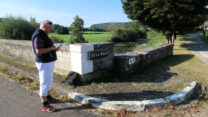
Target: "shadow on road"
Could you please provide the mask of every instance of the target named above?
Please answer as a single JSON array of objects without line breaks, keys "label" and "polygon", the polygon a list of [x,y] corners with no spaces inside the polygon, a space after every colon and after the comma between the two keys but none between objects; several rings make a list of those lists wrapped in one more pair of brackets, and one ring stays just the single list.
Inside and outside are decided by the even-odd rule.
[{"label": "shadow on road", "polygon": [[194,35],[188,35],[190,36],[186,38],[187,43],[186,44],[182,44],[181,47],[183,47],[193,51],[208,51],[208,45],[205,43],[200,39],[199,38],[197,35],[193,34]]},{"label": "shadow on road", "polygon": [[58,112],[66,110],[80,110],[89,109],[93,109],[93,107],[88,105],[83,105],[83,106],[69,107],[67,107],[57,108],[56,112]]}]

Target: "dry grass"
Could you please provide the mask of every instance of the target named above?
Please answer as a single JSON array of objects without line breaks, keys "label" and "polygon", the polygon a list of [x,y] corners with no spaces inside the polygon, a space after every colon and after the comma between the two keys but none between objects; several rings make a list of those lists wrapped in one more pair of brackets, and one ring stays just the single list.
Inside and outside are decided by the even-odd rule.
[{"label": "dry grass", "polygon": [[[193,57],[188,60],[181,63],[177,65],[171,66],[170,68],[171,70],[183,75],[185,77],[190,81],[195,81],[199,83],[200,83],[206,87],[208,87],[208,66],[201,61],[197,56],[195,56],[193,52],[189,50],[187,46],[181,46],[185,44],[185,39],[181,38],[179,40],[175,42],[174,53],[174,55],[193,55]],[[206,97],[208,96],[206,93]],[[177,61],[176,59],[175,61]],[[171,60],[170,62],[172,62]]]}]

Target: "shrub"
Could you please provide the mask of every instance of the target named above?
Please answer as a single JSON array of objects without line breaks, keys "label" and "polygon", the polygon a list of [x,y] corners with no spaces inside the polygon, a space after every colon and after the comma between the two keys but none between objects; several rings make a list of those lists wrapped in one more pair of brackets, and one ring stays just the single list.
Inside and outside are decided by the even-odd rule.
[{"label": "shrub", "polygon": [[30,40],[33,33],[38,26],[37,24],[33,22],[29,22],[25,19],[21,17],[16,17],[8,16],[10,17],[3,18],[0,23],[0,37],[2,38],[9,39],[26,40]]},{"label": "shrub", "polygon": [[53,42],[56,43],[63,43],[64,41],[63,40],[58,38],[54,36],[52,36],[50,37]]},{"label": "shrub", "polygon": [[59,34],[69,34],[69,28],[67,27],[62,26],[58,24],[54,24],[53,27],[53,32]]},{"label": "shrub", "polygon": [[116,42],[132,42],[136,41],[140,38],[144,38],[146,36],[146,32],[140,31],[139,30],[137,31],[126,29],[119,29],[115,30],[112,34],[111,41]]},{"label": "shrub", "polygon": [[132,22],[131,22],[127,24],[123,23],[123,25],[122,23],[119,29],[114,29],[112,32],[112,34],[111,41],[116,42],[132,42],[136,41],[141,38],[145,38],[146,36],[147,28],[144,26],[140,24],[142,23],[134,21]]}]

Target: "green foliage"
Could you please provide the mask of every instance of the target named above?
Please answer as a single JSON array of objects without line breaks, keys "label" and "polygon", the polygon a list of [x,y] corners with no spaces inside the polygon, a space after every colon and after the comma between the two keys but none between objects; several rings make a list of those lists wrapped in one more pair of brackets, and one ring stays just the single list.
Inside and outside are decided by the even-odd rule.
[{"label": "green foliage", "polygon": [[50,37],[54,43],[63,43],[64,41],[63,40],[58,38],[59,37],[54,36],[50,36]]},{"label": "green foliage", "polygon": [[96,31],[97,29],[96,25],[91,25],[90,28],[92,31]]},{"label": "green foliage", "polygon": [[104,30],[100,28],[99,28],[94,24],[95,25],[91,25],[89,30],[92,31],[106,31]]},{"label": "green foliage", "polygon": [[205,20],[207,12],[207,1],[205,0],[122,0],[123,8],[128,17],[133,20],[137,20],[141,22],[141,23],[150,27],[156,30],[161,31],[165,34],[166,34],[167,39],[170,39],[171,36],[176,36],[176,34],[181,34],[185,33],[189,31],[195,27],[200,25]]},{"label": "green foliage", "polygon": [[165,35],[162,33],[160,33],[151,31],[147,33],[148,40],[147,45],[146,47],[145,45],[145,48],[154,47],[155,46],[162,45],[166,43],[165,39]]},{"label": "green foliage", "polygon": [[131,23],[127,25],[128,24],[122,24],[120,28],[118,29],[113,29],[111,41],[116,42],[132,42],[136,41],[141,38],[145,38],[146,36],[146,31],[147,29],[138,22],[131,22]]},{"label": "green foliage", "polygon": [[69,28],[62,26],[58,24],[54,24],[53,27],[53,32],[59,34],[69,34]]},{"label": "green foliage", "polygon": [[74,20],[74,21],[71,26],[72,30],[71,38],[70,39],[70,43],[85,43],[86,42],[82,34],[84,22],[81,18],[78,17],[80,16],[76,16]]},{"label": "green foliage", "polygon": [[35,91],[33,90],[37,90],[40,89],[36,86],[31,86],[30,85],[29,90]]},{"label": "green foliage", "polygon": [[10,17],[3,18],[0,23],[0,37],[2,38],[9,39],[26,40],[30,40],[31,38],[31,36],[36,28],[38,27],[38,25],[35,21],[35,19],[31,18],[31,21],[29,22],[25,19],[21,17],[17,17],[9,16]]},{"label": "green foliage", "polygon": [[124,29],[119,29],[115,31],[114,31],[112,35],[111,41],[116,42],[132,42],[137,40],[141,37],[145,35],[146,34],[140,31],[135,31]]},{"label": "green foliage", "polygon": [[[103,23],[95,24],[91,25],[92,28],[96,27],[96,30],[91,30],[94,31],[107,31],[107,29],[112,23],[112,22],[108,23]],[[127,24],[128,26],[129,22],[113,22],[113,25],[114,24],[116,28],[118,28],[123,24]]]}]

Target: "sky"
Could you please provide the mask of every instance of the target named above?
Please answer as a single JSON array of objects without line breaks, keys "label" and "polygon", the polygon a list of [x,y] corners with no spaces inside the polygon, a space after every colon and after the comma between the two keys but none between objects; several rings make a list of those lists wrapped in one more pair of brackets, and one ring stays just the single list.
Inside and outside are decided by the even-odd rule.
[{"label": "sky", "polygon": [[130,21],[127,17],[122,8],[122,5],[121,0],[0,0],[0,17],[5,17],[10,15],[15,16],[21,16],[27,19],[28,20],[31,18],[36,18],[36,21],[39,22],[43,20],[43,19],[47,19],[51,20],[54,24],[59,24],[65,26],[70,26],[74,20],[74,17],[77,15],[84,20],[84,25],[85,27],[89,27],[93,24],[103,23],[110,22],[126,22]]}]

